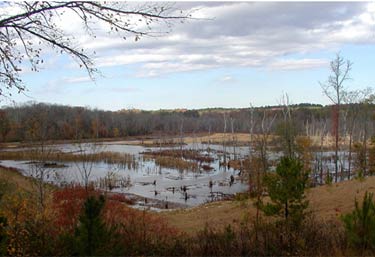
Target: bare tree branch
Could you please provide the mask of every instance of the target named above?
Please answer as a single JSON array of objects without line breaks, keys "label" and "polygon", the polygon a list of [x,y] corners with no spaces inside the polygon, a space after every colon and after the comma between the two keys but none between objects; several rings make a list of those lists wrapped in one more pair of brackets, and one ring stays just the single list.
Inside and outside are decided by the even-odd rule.
[{"label": "bare tree branch", "polygon": [[[82,67],[86,70],[92,79],[98,71],[95,67],[91,54],[87,53],[76,41],[74,37],[62,29],[59,21],[66,13],[71,12],[80,20],[86,33],[91,36],[96,37],[94,32],[95,24],[99,23],[106,24],[110,33],[116,33],[124,39],[133,35],[136,41],[145,36],[160,36],[170,32],[171,27],[175,21],[184,21],[190,18],[190,14],[177,12],[170,3],[161,3],[129,4],[122,2],[58,1],[56,2],[5,2],[1,8],[9,7],[19,12],[11,15],[0,14],[0,96],[10,94],[9,90],[15,88],[20,92],[25,90],[20,77],[21,68],[25,62],[30,65],[32,71],[38,71],[44,61],[42,57],[44,49],[43,44],[46,44],[61,54],[65,54],[71,57]],[[157,32],[154,26],[160,23],[167,25],[167,30]]]}]

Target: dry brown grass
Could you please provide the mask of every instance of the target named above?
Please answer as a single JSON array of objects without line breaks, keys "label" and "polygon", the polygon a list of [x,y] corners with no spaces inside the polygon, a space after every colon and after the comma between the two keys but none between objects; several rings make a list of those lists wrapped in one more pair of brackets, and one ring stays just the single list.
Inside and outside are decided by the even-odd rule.
[{"label": "dry brown grass", "polygon": [[182,209],[160,213],[160,215],[166,219],[171,225],[188,234],[194,234],[203,229],[206,224],[209,224],[217,228],[223,228],[229,224],[230,224],[236,227],[245,219],[247,214],[251,217],[255,217],[254,208],[249,206],[248,203],[242,203],[234,201],[221,201],[219,202],[215,202],[187,209]]},{"label": "dry brown grass", "polygon": [[371,192],[375,192],[375,177],[368,177],[361,181],[357,180],[346,181],[335,184],[322,186],[308,190],[307,196],[310,202],[313,211],[315,211],[321,218],[328,219],[336,218],[342,214],[350,212],[354,207],[354,200],[357,199],[361,202],[366,191]]},{"label": "dry brown grass", "polygon": [[[199,135],[195,136],[195,137],[190,135],[183,137],[183,143],[187,144],[188,143],[196,143],[207,142],[209,141],[214,144],[222,144],[223,139],[224,140],[228,142],[232,141],[232,137],[231,133],[214,133],[210,135]],[[158,146],[160,145],[154,143],[158,141],[155,139],[146,139],[148,138],[141,140],[126,140],[118,143],[123,144],[135,145],[154,146]],[[235,133],[236,140],[240,143],[244,143],[248,142],[249,138],[249,134],[245,133]],[[178,145],[181,141],[182,140],[178,137],[174,136],[170,136],[166,138],[164,136],[163,140],[167,142],[173,142]]]},{"label": "dry brown grass", "polygon": [[[186,143],[192,143],[195,141],[193,140],[200,142],[210,142],[214,144],[222,144],[223,141],[229,142],[233,140],[233,135],[230,133],[225,133],[227,134],[221,133],[214,133],[214,134],[202,136],[195,139],[194,137],[189,137],[191,136],[184,138],[184,139]],[[249,134],[245,133],[235,133],[235,138],[238,143],[244,143],[248,142],[250,137]]]},{"label": "dry brown grass", "polygon": [[143,152],[143,154],[147,155],[148,156],[155,157],[155,158],[160,156],[167,157],[190,160],[199,162],[200,163],[204,162],[209,163],[213,162],[214,160],[213,158],[209,156],[203,155],[198,151],[194,150],[189,150],[181,149],[183,150],[175,149],[166,149],[164,150]]},{"label": "dry brown grass", "polygon": [[175,169],[182,170],[197,171],[198,169],[199,168],[197,163],[176,158],[172,157],[159,156],[161,157],[155,157],[155,163],[160,166],[162,167]]},{"label": "dry brown grass", "polygon": [[[159,214],[168,220],[170,224],[189,234],[193,234],[201,230],[207,222],[219,228],[223,228],[227,225],[230,224],[236,227],[243,221],[246,216],[253,221],[255,217],[256,210],[250,199],[244,201],[224,201],[211,203],[188,209],[184,209],[166,212]],[[309,189],[307,193],[307,197],[310,202],[310,209],[317,217],[328,220],[333,219],[337,219],[342,214],[350,212],[354,207],[354,199],[362,199],[366,191],[375,192],[375,177],[370,177],[361,182],[357,180],[347,181],[331,185],[327,185],[315,188]]]},{"label": "dry brown grass", "polygon": [[47,151],[43,153],[39,151],[31,150],[24,151],[0,151],[0,160],[22,160],[41,161],[45,162],[47,161],[70,162],[78,162],[82,161],[87,162],[103,162],[111,164],[120,164],[128,167],[129,168],[133,168],[138,165],[136,159],[133,155],[129,154],[114,152],[103,152],[88,154],[79,154],[67,153],[56,151]]},{"label": "dry brown grass", "polygon": [[21,174],[17,169],[4,167],[0,165],[0,180],[8,182],[12,184],[14,184],[19,188],[29,192],[32,191],[32,183],[31,178],[26,177]]},{"label": "dry brown grass", "polygon": [[[189,135],[184,137],[183,140],[184,144],[197,142],[200,143],[222,144],[224,140],[228,147],[232,142],[234,136],[230,133],[214,133],[210,135],[199,135],[195,137]],[[121,142],[121,144],[139,145],[148,146],[160,146],[154,143],[158,140],[154,139],[135,140],[126,140]],[[250,137],[249,133],[235,133],[234,135],[236,142],[236,146],[247,146],[249,142]],[[333,149],[335,142],[335,138],[327,134],[323,139],[323,148],[326,150]],[[314,148],[320,148],[321,140],[320,136],[310,136],[311,141]],[[340,140],[340,147],[343,148],[348,147],[349,138],[342,137]],[[163,140],[169,142],[180,142],[180,138],[171,136],[163,138]],[[277,140],[278,136],[276,135],[268,135],[268,142],[270,145]],[[255,133],[252,137],[252,140],[256,140],[257,136]]]}]

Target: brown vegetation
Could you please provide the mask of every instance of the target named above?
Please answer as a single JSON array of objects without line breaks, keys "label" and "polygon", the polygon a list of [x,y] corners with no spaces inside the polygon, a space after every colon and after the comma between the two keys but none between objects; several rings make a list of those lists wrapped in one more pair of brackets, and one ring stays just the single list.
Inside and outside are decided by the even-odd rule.
[{"label": "brown vegetation", "polygon": [[[121,195],[107,195],[106,202],[101,216],[105,225],[117,232],[116,236],[111,238],[107,243],[123,247],[120,253],[129,255],[143,254],[199,256],[216,255],[281,255],[317,256],[326,255],[337,256],[359,254],[357,250],[347,245],[342,223],[339,219],[341,214],[350,212],[353,208],[354,198],[361,199],[365,191],[375,191],[374,187],[375,177],[370,177],[362,181],[348,181],[329,186],[310,189],[307,194],[310,202],[312,214],[308,215],[298,231],[291,231],[292,241],[285,241],[283,224],[275,222],[271,218],[262,217],[258,225],[254,224],[255,208],[251,200],[241,197],[236,200],[211,203],[194,208],[157,214],[130,209],[122,203],[132,203],[127,198]],[[86,190],[82,187],[67,187],[53,192],[53,201],[49,201],[45,212],[41,215],[32,205],[33,200],[26,195],[20,194],[6,196],[0,208],[0,214],[8,218],[9,225],[7,230],[12,240],[7,254],[26,254],[30,255],[53,254],[70,254],[69,242],[61,239],[72,234],[79,226],[84,201],[88,195],[100,195],[99,191]],[[7,174],[12,177],[14,171],[1,169],[1,175]],[[104,251],[110,252],[109,245],[105,245]],[[15,220],[14,210],[19,214]],[[48,238],[47,243],[42,244],[43,240]]]},{"label": "brown vegetation", "polygon": [[214,160],[213,158],[209,156],[203,155],[198,151],[194,150],[188,150],[182,149],[184,150],[172,149],[165,149],[167,150],[152,151],[144,152],[142,153],[151,156],[164,156],[176,158],[182,158],[184,159],[196,161],[200,163],[204,162],[209,163],[213,162]]},{"label": "brown vegetation", "polygon": [[24,176],[15,168],[11,168],[0,165],[0,180],[10,182],[14,184],[19,188],[26,191],[31,191],[32,189],[31,178]]},{"label": "brown vegetation", "polygon": [[[164,217],[174,226],[188,233],[193,234],[198,232],[200,228],[204,227],[205,223],[209,223],[215,228],[223,228],[230,223],[233,228],[238,228],[245,218],[254,219],[256,213],[256,209],[251,198],[239,201],[227,201],[215,202],[192,208],[177,210],[159,214]],[[354,198],[362,199],[366,191],[371,192],[375,192],[375,177],[367,177],[363,182],[356,180],[346,181],[331,185],[327,185],[309,189],[307,192],[307,198],[310,202],[310,210],[318,217],[323,220],[329,221],[336,220],[343,214],[350,212],[354,206]]]},{"label": "brown vegetation", "polygon": [[155,161],[156,164],[162,167],[168,168],[172,168],[180,170],[197,171],[198,169],[199,168],[197,163],[195,162],[188,161],[181,159],[172,157],[164,156],[156,156]]},{"label": "brown vegetation", "polygon": [[119,164],[129,168],[133,168],[137,167],[137,161],[133,155],[123,153],[113,152],[106,152],[78,154],[68,153],[57,151],[49,151],[41,152],[37,150],[28,150],[24,151],[0,151],[0,160],[41,160],[45,161],[66,162],[78,162],[82,161],[99,162],[103,162],[111,164]]}]

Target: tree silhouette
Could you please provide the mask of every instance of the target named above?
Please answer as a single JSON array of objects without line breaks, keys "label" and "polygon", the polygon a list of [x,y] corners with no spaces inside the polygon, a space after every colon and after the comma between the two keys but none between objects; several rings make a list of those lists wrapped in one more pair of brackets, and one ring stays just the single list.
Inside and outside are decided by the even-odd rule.
[{"label": "tree silhouette", "polygon": [[[172,3],[146,3],[140,4],[120,2],[61,1],[53,2],[45,2],[1,2],[0,7],[1,12],[0,17],[0,96],[11,96],[10,89],[14,88],[21,92],[26,90],[19,75],[23,68],[22,64],[26,62],[30,64],[32,71],[38,71],[43,63],[43,54],[46,44],[59,53],[70,55],[81,67],[85,68],[91,78],[94,78],[94,74],[98,71],[95,67],[91,54],[84,50],[84,46],[79,45],[76,38],[68,33],[62,28],[61,20],[67,15],[72,15],[79,18],[87,34],[95,38],[97,33],[98,25],[102,25],[111,33],[116,33],[124,39],[132,35],[137,42],[142,36],[159,36],[169,32],[174,20],[182,21],[190,16],[174,10]],[[165,31],[159,31],[154,27],[162,22],[166,27]]]},{"label": "tree silhouette", "polygon": [[338,180],[338,155],[339,145],[340,123],[340,109],[345,93],[345,83],[352,78],[350,78],[350,72],[352,68],[353,63],[348,60],[346,60],[338,53],[334,59],[330,63],[330,67],[331,73],[325,83],[320,83],[324,93],[330,100],[334,104],[333,111],[333,134],[335,138],[335,182],[339,181]]}]

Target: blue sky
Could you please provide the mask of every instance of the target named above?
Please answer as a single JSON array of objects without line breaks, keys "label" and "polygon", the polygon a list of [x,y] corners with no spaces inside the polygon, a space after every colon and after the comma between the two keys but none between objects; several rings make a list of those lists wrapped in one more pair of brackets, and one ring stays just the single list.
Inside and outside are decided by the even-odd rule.
[{"label": "blue sky", "polygon": [[[18,103],[32,101],[115,110],[131,108],[152,110],[157,109],[223,107],[246,107],[251,103],[256,106],[277,104],[283,92],[288,94],[292,103],[308,102],[313,103],[328,104],[329,100],[324,96],[318,82],[324,82],[329,74],[329,61],[334,58],[337,52],[354,63],[351,75],[353,79],[346,84],[349,89],[358,89],[368,87],[375,87],[375,73],[373,67],[375,60],[375,2],[291,3],[207,2],[176,3],[175,8],[193,12],[193,17],[210,19],[191,20],[184,24],[175,24],[168,35],[158,38],[143,38],[137,42],[133,40],[121,41],[114,35],[100,33],[95,41],[85,36],[77,29],[68,29],[67,33],[75,33],[79,44],[90,50],[94,50],[98,53],[93,57],[103,76],[96,76],[96,82],[89,80],[84,70],[78,68],[69,57],[57,55],[47,50],[45,54],[46,65],[38,73],[26,72],[21,76],[28,90],[25,94],[13,95],[13,100]],[[66,27],[80,26],[73,22],[68,25],[63,21]]]}]

